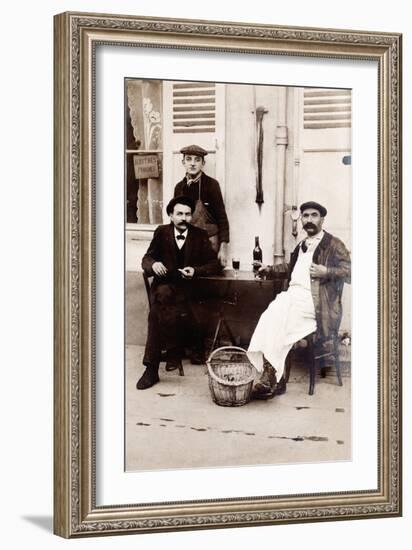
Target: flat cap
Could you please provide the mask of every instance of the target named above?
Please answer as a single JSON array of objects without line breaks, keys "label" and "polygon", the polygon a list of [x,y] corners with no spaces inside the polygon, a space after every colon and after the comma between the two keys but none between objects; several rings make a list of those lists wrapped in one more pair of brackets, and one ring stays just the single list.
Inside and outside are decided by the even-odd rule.
[{"label": "flat cap", "polygon": [[309,202],[302,203],[300,207],[300,210],[302,214],[304,210],[309,209],[314,209],[318,211],[319,211],[321,217],[325,217],[327,214],[327,210],[325,207],[318,203],[314,201],[307,201]]},{"label": "flat cap", "polygon": [[202,157],[202,158],[208,154],[208,152],[200,146],[194,144],[187,146],[183,147],[180,151],[183,155],[194,155]]}]

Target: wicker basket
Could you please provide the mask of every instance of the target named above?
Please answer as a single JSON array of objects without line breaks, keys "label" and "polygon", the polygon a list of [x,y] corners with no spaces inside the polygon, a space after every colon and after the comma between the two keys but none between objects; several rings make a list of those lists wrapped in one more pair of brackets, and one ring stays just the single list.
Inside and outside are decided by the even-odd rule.
[{"label": "wicker basket", "polygon": [[210,355],[207,361],[209,383],[209,387],[213,401],[220,406],[242,406],[249,402],[253,385],[254,375],[254,370],[250,362],[247,357],[246,351],[242,348],[233,346],[226,346],[214,350]]}]

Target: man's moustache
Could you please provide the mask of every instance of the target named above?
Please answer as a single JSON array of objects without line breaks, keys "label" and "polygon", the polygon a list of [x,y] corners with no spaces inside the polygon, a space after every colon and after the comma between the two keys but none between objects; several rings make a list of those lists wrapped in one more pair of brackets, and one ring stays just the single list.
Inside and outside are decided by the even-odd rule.
[{"label": "man's moustache", "polygon": [[316,229],[316,225],[313,224],[309,222],[302,227],[305,229]]}]

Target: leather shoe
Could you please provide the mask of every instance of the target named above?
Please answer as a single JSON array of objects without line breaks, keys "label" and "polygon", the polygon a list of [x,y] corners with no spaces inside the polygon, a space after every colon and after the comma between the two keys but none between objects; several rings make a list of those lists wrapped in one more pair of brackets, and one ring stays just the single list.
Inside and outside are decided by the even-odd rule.
[{"label": "leather shoe", "polygon": [[256,383],[253,389],[260,394],[272,393],[276,390],[277,382],[276,376],[276,372],[272,365],[267,361],[265,359],[263,372],[260,378]]},{"label": "leather shoe", "polygon": [[173,371],[177,369],[181,370],[182,368],[182,363],[180,359],[169,359],[166,364],[165,369],[167,372]]},{"label": "leather shoe", "polygon": [[278,383],[273,387],[270,388],[266,386],[257,384],[252,390],[251,399],[265,400],[272,399],[273,397],[285,394],[287,390],[287,384],[285,380],[284,376],[282,376]]},{"label": "leather shoe", "polygon": [[251,394],[251,400],[268,400],[273,398],[276,394],[276,390],[268,390],[270,391],[261,390],[258,388],[254,387]]},{"label": "leather shoe", "polygon": [[147,389],[159,382],[159,380],[158,371],[152,368],[150,368],[146,367],[146,369],[141,377],[138,381],[136,385],[137,390],[142,390]]},{"label": "leather shoe", "polygon": [[287,384],[284,376],[282,376],[277,384],[276,389],[275,387],[274,395],[283,395],[287,390]]}]

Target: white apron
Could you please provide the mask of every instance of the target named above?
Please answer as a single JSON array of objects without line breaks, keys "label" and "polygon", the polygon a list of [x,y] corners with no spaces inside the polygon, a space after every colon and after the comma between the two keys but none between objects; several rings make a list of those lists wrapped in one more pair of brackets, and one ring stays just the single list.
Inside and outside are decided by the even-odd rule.
[{"label": "white apron", "polygon": [[314,251],[319,241],[304,254],[300,249],[298,258],[293,270],[290,284],[288,290],[279,294],[262,314],[256,327],[247,352],[249,359],[259,373],[263,371],[263,355],[276,370],[277,380],[283,376],[285,359],[293,344],[316,330],[315,310],[311,290],[309,269],[312,262]]}]

